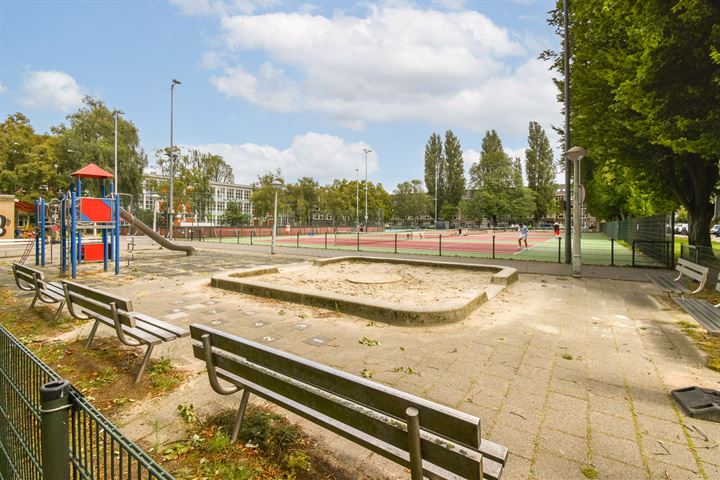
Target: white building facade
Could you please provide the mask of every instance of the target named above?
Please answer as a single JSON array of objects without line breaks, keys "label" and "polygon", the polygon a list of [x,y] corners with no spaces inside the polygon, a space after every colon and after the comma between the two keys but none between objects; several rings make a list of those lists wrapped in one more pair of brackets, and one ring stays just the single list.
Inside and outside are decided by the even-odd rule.
[{"label": "white building facade", "polygon": [[[230,201],[240,205],[242,212],[252,219],[253,215],[252,196],[252,187],[248,185],[231,183],[210,182],[212,201],[208,203],[205,218],[197,218],[197,214],[190,208],[180,206],[177,214],[180,218],[181,225],[217,225],[220,219],[224,214]],[[159,203],[168,202],[167,191],[168,178],[162,175],[153,172],[145,175],[143,182],[143,192],[139,201],[139,207],[151,211],[159,207]],[[175,191],[176,198],[182,198],[182,193]],[[154,191],[160,185],[162,192]]]}]

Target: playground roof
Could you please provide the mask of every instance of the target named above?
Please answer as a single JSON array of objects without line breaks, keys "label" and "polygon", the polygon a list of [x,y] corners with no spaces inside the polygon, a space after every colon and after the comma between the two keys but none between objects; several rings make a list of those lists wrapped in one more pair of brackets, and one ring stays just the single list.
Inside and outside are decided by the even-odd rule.
[{"label": "playground roof", "polygon": [[91,163],[73,173],[72,172],[72,176],[84,178],[95,178],[99,179],[106,178],[113,178],[113,174],[106,171],[95,164]]},{"label": "playground roof", "polygon": [[35,208],[34,204],[16,199],[15,202],[16,209],[19,211],[33,213],[35,212]]}]

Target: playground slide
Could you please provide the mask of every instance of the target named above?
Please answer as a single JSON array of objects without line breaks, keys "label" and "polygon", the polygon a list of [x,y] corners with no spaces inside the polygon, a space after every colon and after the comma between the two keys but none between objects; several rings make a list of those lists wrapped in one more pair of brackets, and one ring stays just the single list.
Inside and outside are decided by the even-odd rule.
[{"label": "playground slide", "polygon": [[142,232],[162,247],[170,250],[181,251],[185,251],[187,256],[195,255],[196,251],[194,247],[175,244],[157,233],[151,228],[136,218],[129,212],[121,208],[120,211],[120,217]]}]

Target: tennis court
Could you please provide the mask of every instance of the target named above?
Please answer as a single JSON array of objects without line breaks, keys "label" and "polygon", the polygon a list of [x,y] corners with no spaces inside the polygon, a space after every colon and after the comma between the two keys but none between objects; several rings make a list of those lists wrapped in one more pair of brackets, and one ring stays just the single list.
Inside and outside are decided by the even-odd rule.
[{"label": "tennis court", "polygon": [[[518,247],[518,234],[515,230],[505,231],[492,230],[470,231],[459,234],[457,230],[438,231],[434,230],[399,230],[368,233],[338,233],[278,235],[275,245],[283,247],[308,248],[386,253],[415,254],[483,258],[505,258],[519,260],[554,262],[564,262],[564,239],[555,237],[551,230],[530,230],[528,237],[528,248]],[[664,262],[644,254],[641,248],[614,240],[602,233],[583,233],[581,246],[583,263],[595,265],[635,266],[662,267]],[[271,236],[239,236],[234,237],[214,238],[205,238],[204,241],[270,246]]]}]

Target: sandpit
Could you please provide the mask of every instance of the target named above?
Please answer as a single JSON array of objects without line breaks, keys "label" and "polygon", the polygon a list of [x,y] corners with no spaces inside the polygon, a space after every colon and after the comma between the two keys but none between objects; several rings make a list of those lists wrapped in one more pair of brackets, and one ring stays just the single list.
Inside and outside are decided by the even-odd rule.
[{"label": "sandpit", "polygon": [[499,266],[397,259],[393,258],[337,257],[316,261],[312,264],[297,264],[281,267],[265,267],[225,273],[212,278],[212,286],[268,298],[322,307],[379,321],[409,325],[426,325],[460,320],[517,279],[516,269]]}]

